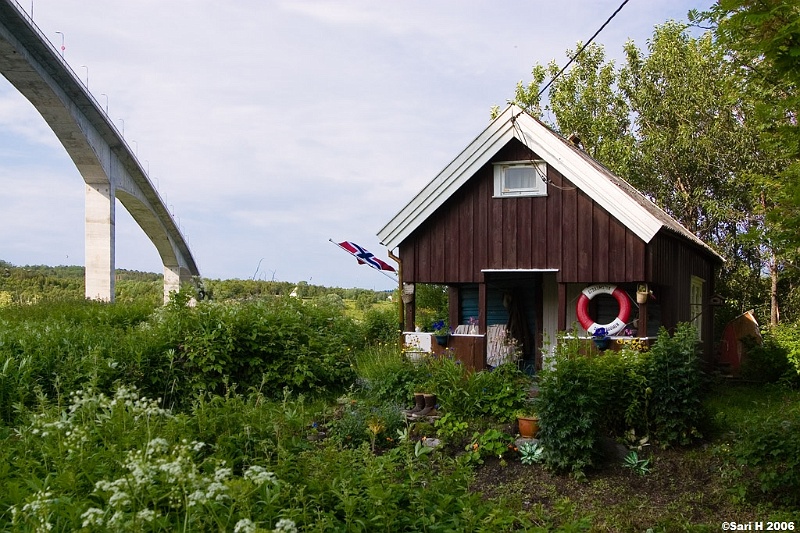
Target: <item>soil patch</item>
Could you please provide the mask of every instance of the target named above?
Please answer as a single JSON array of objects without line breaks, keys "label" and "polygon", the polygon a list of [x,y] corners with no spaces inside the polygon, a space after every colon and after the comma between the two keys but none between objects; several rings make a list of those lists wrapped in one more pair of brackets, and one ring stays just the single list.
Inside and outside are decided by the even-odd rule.
[{"label": "soil patch", "polygon": [[556,474],[540,465],[524,465],[515,457],[504,462],[496,458],[489,459],[477,469],[471,489],[487,498],[503,498],[531,513],[537,523],[539,519],[564,523],[588,516],[591,531],[645,531],[649,528],[670,531],[705,525],[718,531],[723,521],[745,522],[759,520],[754,511],[735,504],[721,476],[722,466],[703,446],[691,449],[649,450],[640,456],[651,458],[650,473],[641,476],[617,463],[608,463],[598,469],[588,472],[585,479],[579,480],[572,476]]}]

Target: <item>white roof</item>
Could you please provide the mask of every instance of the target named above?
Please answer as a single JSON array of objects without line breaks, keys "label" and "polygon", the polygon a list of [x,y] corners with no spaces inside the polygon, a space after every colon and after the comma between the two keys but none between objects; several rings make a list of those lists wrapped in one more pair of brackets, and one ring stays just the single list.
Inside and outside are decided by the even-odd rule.
[{"label": "white roof", "polygon": [[587,194],[631,231],[648,244],[660,229],[666,228],[690,240],[721,259],[721,257],[693,234],[637,190],[517,106],[511,104],[490,125],[430,182],[396,215],[377,233],[381,243],[393,250],[442,205],[506,144],[515,137],[577,187]]}]

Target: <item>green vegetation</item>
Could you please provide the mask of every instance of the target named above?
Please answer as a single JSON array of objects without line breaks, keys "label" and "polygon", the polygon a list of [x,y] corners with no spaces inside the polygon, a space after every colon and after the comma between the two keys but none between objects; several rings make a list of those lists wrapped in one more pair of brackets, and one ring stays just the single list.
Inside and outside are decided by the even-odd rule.
[{"label": "green vegetation", "polygon": [[[0,307],[14,303],[28,304],[37,302],[80,299],[84,297],[84,268],[79,266],[58,266],[54,267],[39,265],[16,266],[0,259]],[[300,299],[323,298],[336,295],[344,306],[346,302],[353,302],[352,308],[360,313],[372,308],[374,304],[388,304],[390,293],[358,288],[332,288],[314,285],[303,282],[295,283],[286,281],[202,279],[202,283],[206,298],[219,301],[238,300],[271,296],[288,296],[294,292]],[[117,302],[149,302],[155,306],[163,302],[163,274],[116,269],[115,298]]]},{"label": "green vegetation", "polygon": [[[725,258],[717,289],[729,304],[717,314],[721,324],[752,308],[764,323],[800,320],[800,293],[798,289],[798,239],[800,223],[800,128],[796,115],[800,100],[800,71],[797,67],[799,4],[777,0],[719,0],[705,12],[692,11],[689,24],[672,21],[656,26],[644,49],[629,41],[619,64],[607,59],[603,46],[594,42],[580,53],[567,71],[555,78],[566,60],[534,65],[530,83],[518,83],[512,100],[565,136],[576,133],[584,150],[646,195]],[[581,43],[565,54],[572,59]],[[544,82],[552,79],[544,101]]]},{"label": "green vegetation", "polygon": [[[473,373],[448,356],[412,363],[397,346],[369,336],[365,323],[352,320],[345,310],[318,300],[272,297],[230,303],[204,302],[188,307],[183,293],[165,307],[130,303],[65,302],[5,306],[0,313],[0,530],[119,530],[344,530],[600,530],[641,522],[639,510],[621,504],[588,511],[586,486],[576,493],[563,471],[580,473],[589,487],[601,487],[609,468],[625,471],[624,463],[598,453],[597,436],[636,433],[638,446],[627,467],[636,479],[658,480],[671,470],[642,437],[651,434],[653,443],[677,446],[702,427],[707,446],[684,452],[691,465],[706,464],[704,482],[716,496],[714,511],[697,502],[700,517],[686,523],[716,527],[726,512],[781,517],[797,506],[800,480],[795,432],[800,425],[800,399],[786,378],[766,388],[722,388],[702,405],[697,389],[690,328],[662,337],[649,353],[628,352],[586,359],[564,344],[556,367],[541,378],[537,409],[542,417],[541,444],[515,448],[513,418],[520,409],[530,409],[529,378],[510,365]],[[401,412],[420,389],[437,394],[439,419],[406,422]],[[669,518],[650,517],[645,526],[668,531],[678,520],[672,511],[661,509]],[[525,505],[536,491],[547,489],[549,505]],[[623,490],[618,480],[612,493]]]},{"label": "green vegetation", "polygon": [[545,461],[550,467],[560,471],[569,471],[579,476],[602,459],[601,437],[608,436],[633,442],[644,439],[664,447],[689,444],[701,436],[699,429],[703,421],[702,396],[704,382],[700,364],[695,331],[689,325],[681,325],[672,337],[663,328],[654,344],[647,352],[627,350],[592,358],[581,355],[579,340],[564,340],[558,344],[553,365],[542,374],[538,409],[541,427],[540,435],[546,446]]}]

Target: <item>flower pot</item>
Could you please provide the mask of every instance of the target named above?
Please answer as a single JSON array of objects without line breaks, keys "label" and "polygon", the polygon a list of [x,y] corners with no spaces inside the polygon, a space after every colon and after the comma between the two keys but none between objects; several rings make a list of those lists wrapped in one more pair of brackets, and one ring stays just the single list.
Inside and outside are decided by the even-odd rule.
[{"label": "flower pot", "polygon": [[448,335],[435,335],[435,338],[438,345],[442,346],[446,346],[447,344],[448,339]]},{"label": "flower pot", "polygon": [[600,351],[604,351],[608,348],[610,343],[610,339],[606,337],[602,338],[593,338],[593,341],[596,346]]},{"label": "flower pot", "polygon": [[539,429],[539,420],[537,417],[529,416],[521,416],[517,418],[518,423],[518,427],[519,433],[522,438],[534,438]]}]

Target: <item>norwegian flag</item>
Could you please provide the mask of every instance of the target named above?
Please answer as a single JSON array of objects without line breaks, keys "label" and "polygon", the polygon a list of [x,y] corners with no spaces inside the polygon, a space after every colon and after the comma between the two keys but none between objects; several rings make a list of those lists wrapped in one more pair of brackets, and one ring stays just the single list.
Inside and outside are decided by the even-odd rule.
[{"label": "norwegian flag", "polygon": [[369,251],[355,243],[348,241],[335,243],[340,247],[354,256],[355,256],[359,264],[366,264],[380,271],[396,272],[395,268],[380,259],[376,257]]}]

